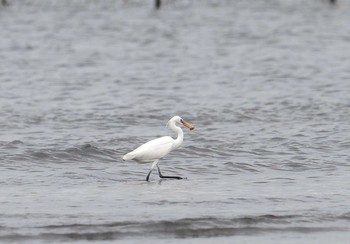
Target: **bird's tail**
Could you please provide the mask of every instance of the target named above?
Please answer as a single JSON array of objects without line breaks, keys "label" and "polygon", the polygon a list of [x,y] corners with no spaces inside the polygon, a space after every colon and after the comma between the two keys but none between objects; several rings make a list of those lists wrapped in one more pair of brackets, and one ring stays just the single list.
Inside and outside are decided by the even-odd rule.
[{"label": "bird's tail", "polygon": [[134,152],[131,152],[126,154],[121,158],[125,161],[127,160],[131,160],[136,156],[132,153]]}]

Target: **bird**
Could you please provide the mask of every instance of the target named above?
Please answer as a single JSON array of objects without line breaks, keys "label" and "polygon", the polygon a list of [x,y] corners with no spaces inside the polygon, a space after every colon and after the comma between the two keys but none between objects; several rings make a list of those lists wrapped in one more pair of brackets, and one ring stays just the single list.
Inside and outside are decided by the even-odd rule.
[{"label": "bird", "polygon": [[143,144],[134,150],[124,155],[122,158],[124,161],[129,160],[134,160],[140,163],[153,163],[150,170],[146,177],[146,181],[149,181],[149,178],[153,169],[157,166],[158,172],[160,178],[183,179],[182,177],[178,176],[168,176],[162,175],[158,164],[160,159],[161,159],[165,156],[172,151],[176,149],[182,144],[183,140],[183,132],[181,128],[176,124],[181,124],[191,130],[195,129],[191,124],[185,121],[179,116],[174,116],[168,121],[167,126],[173,131],[177,133],[177,138],[175,139],[169,136],[164,136],[147,142]]}]

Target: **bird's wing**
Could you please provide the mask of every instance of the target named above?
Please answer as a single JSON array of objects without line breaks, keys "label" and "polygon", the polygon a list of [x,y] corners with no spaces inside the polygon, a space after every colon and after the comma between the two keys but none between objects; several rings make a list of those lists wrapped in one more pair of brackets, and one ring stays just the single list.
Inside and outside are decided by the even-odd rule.
[{"label": "bird's wing", "polygon": [[129,160],[131,159],[142,162],[150,162],[163,157],[171,151],[174,141],[174,139],[169,136],[165,136],[150,141],[142,145],[131,152],[127,154],[122,158],[125,160]]}]

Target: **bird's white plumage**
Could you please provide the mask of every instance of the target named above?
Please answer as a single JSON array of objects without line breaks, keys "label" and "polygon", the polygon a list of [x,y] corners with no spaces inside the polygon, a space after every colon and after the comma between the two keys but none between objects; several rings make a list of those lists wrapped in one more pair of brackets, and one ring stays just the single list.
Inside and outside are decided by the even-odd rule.
[{"label": "bird's white plumage", "polygon": [[146,178],[147,182],[154,167],[157,166],[158,168],[159,176],[162,178],[172,178],[181,179],[181,177],[175,176],[163,176],[160,171],[158,164],[159,159],[163,158],[165,156],[171,151],[177,148],[182,144],[183,140],[183,132],[181,128],[176,125],[176,123],[180,123],[185,126],[191,130],[195,129],[192,125],[187,122],[182,120],[180,116],[175,116],[170,119],[167,125],[172,130],[178,134],[176,140],[169,136],[165,136],[149,141],[123,156],[123,160],[134,160],[138,162],[143,163],[153,162],[151,169],[149,173]]},{"label": "bird's white plumage", "polygon": [[134,150],[123,156],[124,161],[125,160],[134,160],[143,163],[152,162],[157,159],[163,158],[166,155],[173,149],[173,145],[175,140],[169,136],[165,136],[150,141],[142,145]]}]

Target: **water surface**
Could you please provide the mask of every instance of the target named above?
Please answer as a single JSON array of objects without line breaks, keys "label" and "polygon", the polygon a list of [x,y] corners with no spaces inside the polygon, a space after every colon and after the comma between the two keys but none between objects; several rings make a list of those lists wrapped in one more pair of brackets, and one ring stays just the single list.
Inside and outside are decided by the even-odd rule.
[{"label": "water surface", "polygon": [[[1,32],[0,45],[0,169],[0,242],[103,242],[174,242],[273,243],[328,243],[332,241],[343,243],[349,239],[350,221],[350,159],[349,154],[350,88],[349,49],[350,31],[349,2],[343,1],[332,7],[325,1],[199,1],[165,1],[160,12],[152,9],[152,1],[44,1],[15,1],[10,6],[0,9]],[[121,161],[121,156],[148,140],[171,133],[164,125],[176,113],[195,125],[195,131],[186,130],[183,145],[160,162],[162,173],[185,176],[185,180],[160,180],[155,170],[149,183],[144,181],[150,166]]]}]

